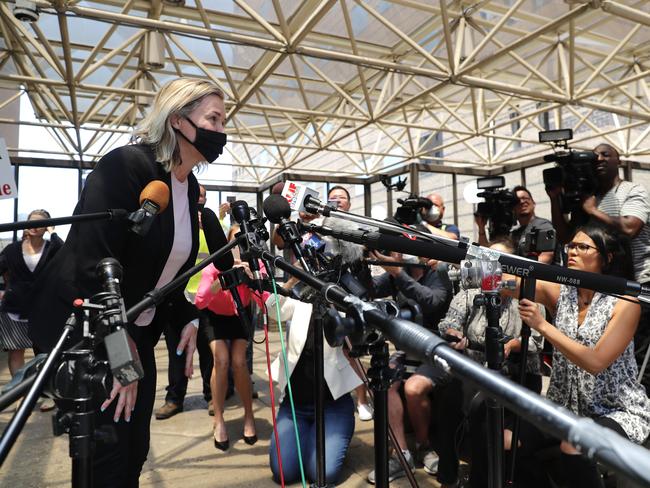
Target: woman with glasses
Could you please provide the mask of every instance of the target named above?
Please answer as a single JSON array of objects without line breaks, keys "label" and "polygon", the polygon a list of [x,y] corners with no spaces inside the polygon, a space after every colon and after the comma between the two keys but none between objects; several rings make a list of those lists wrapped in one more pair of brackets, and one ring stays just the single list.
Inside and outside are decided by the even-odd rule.
[{"label": "woman with glasses", "polygon": [[[633,339],[640,315],[640,307],[637,302],[614,297],[591,290],[539,281],[536,287],[536,301],[548,308],[556,318],[554,327],[543,318],[536,304],[529,300],[521,300],[519,308],[522,319],[533,329],[539,332],[554,346],[553,366],[547,398],[578,415],[592,418],[596,423],[609,428],[635,443],[643,443],[650,432],[650,402],[643,387],[636,380],[638,372],[634,354]],[[618,276],[631,279],[633,275],[628,242],[618,239],[612,231],[600,226],[588,225],[578,229],[566,247],[568,268],[589,272]],[[531,425],[524,422],[521,429],[519,467],[524,473],[517,478],[528,482],[527,486],[549,486],[544,473],[530,473],[530,469],[540,470],[539,464],[531,458],[538,449],[560,444],[563,472],[570,487],[595,487],[604,486],[594,462],[585,458],[568,442],[551,438]],[[506,449],[510,444],[510,433],[506,430]]]}]

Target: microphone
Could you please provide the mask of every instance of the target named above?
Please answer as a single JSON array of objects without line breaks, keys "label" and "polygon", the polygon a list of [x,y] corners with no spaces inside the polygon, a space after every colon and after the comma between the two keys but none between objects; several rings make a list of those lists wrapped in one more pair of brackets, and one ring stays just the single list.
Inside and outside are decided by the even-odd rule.
[{"label": "microphone", "polygon": [[257,244],[257,238],[254,231],[249,225],[251,217],[250,209],[247,202],[242,200],[231,203],[231,214],[234,219],[239,225],[241,230],[240,234],[245,235],[245,242],[239,241],[241,258],[248,261],[250,269],[253,273],[258,292],[262,290],[262,277],[259,265],[258,259],[251,255],[251,248]]},{"label": "microphone", "polygon": [[153,180],[145,186],[140,195],[139,201],[142,207],[129,215],[128,220],[132,222],[131,230],[141,236],[146,235],[149,231],[156,215],[163,212],[167,207],[169,202],[170,192],[168,185],[159,180]]},{"label": "microphone", "polygon": [[96,268],[96,272],[104,290],[104,296],[100,299],[107,309],[101,313],[101,318],[107,318],[110,329],[117,329],[104,337],[104,343],[113,376],[121,385],[125,386],[144,377],[144,372],[135,343],[126,331],[125,325],[127,321],[125,308],[119,284],[122,277],[122,268],[119,262],[113,258],[106,258],[99,262]]},{"label": "microphone", "polygon": [[318,192],[309,187],[305,184],[297,183],[299,182],[286,181],[284,186],[280,195],[288,202],[291,211],[314,213],[316,212],[306,207],[306,204],[308,204],[314,200],[319,203],[318,198]]},{"label": "microphone", "polygon": [[439,276],[443,277],[447,277],[451,282],[458,282],[461,278],[461,272],[459,267],[446,262],[439,262],[436,267],[436,272]]},{"label": "microphone", "polygon": [[295,255],[305,270],[311,274],[312,270],[305,259],[300,244],[302,239],[296,223],[290,220],[291,210],[290,205],[286,199],[281,195],[273,194],[266,198],[263,203],[263,211],[268,220],[278,226],[278,233],[285,243],[290,244]]}]

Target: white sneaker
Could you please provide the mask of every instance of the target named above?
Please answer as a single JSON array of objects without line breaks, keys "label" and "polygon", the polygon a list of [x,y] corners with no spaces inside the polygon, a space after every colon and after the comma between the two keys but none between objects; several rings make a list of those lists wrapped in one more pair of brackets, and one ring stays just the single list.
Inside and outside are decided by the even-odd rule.
[{"label": "white sneaker", "polygon": [[369,421],[373,419],[373,413],[374,413],[373,409],[371,405],[367,404],[360,403],[357,408],[358,413],[360,421]]}]

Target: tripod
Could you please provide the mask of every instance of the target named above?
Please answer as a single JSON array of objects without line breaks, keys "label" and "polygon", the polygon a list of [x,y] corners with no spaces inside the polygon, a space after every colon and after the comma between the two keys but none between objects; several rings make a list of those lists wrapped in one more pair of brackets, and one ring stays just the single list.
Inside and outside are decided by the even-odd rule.
[{"label": "tripod", "polygon": [[[27,378],[25,382],[32,382],[32,386],[27,393],[18,410],[6,428],[0,441],[0,465],[5,461],[43,389],[47,387],[53,392],[60,410],[54,415],[54,435],[69,433],[69,453],[72,460],[72,487],[77,488],[84,488],[93,486],[92,468],[95,435],[109,441],[111,433],[104,431],[96,433],[94,426],[94,409],[92,403],[94,395],[102,395],[108,397],[112,385],[108,361],[98,359],[94,352],[94,339],[86,338],[79,344],[64,351],[80,324],[87,325],[88,310],[102,310],[107,311],[105,307],[85,301],[80,311],[70,316],[59,339],[35,379]],[[86,314],[82,321],[82,308]]]}]

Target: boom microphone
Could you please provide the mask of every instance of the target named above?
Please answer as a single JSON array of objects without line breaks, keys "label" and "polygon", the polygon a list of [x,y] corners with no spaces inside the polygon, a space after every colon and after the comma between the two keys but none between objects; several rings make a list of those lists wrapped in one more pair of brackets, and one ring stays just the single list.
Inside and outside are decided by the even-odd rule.
[{"label": "boom microphone", "polygon": [[296,257],[306,271],[312,272],[311,268],[304,258],[300,244],[302,239],[295,222],[289,220],[291,213],[290,203],[281,195],[273,194],[266,198],[263,203],[263,210],[268,220],[278,226],[277,232],[286,244],[290,244]]},{"label": "boom microphone", "polygon": [[167,207],[169,202],[170,192],[168,185],[159,180],[153,180],[145,186],[140,195],[140,200],[141,208],[129,215],[128,220],[133,223],[131,230],[141,236],[146,235],[149,231],[156,215],[163,212]]}]

